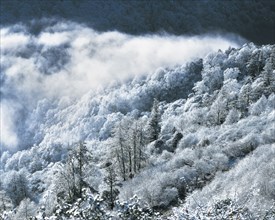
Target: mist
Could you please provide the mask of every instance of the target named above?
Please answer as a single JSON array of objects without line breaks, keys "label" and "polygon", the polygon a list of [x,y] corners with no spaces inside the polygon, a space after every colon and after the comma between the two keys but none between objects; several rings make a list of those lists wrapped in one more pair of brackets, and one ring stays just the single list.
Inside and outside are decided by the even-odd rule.
[{"label": "mist", "polygon": [[160,67],[172,67],[178,65],[182,65],[195,58],[201,58],[213,51],[224,50],[230,47],[238,47],[245,41],[233,35],[223,36],[219,35],[185,36],[175,36],[166,34],[137,36],[125,34],[116,31],[104,32],[98,32],[84,25],[70,22],[60,22],[52,26],[45,26],[39,34],[32,34],[27,26],[20,24],[1,28],[1,130],[1,146],[13,151],[21,147],[20,145],[32,144],[31,140],[24,140],[24,126],[31,117],[32,112],[36,107],[39,100],[57,100],[65,96],[71,101],[81,97],[87,92],[94,91],[114,83],[122,83],[127,80],[137,77],[145,76],[153,72]]}]

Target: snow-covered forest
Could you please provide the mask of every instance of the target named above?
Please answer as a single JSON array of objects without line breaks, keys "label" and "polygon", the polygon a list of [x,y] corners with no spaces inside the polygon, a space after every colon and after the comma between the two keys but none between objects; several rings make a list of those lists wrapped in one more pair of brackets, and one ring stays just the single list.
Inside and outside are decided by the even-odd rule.
[{"label": "snow-covered forest", "polygon": [[[84,24],[45,18],[30,25],[21,23],[1,27],[1,141],[0,164],[0,220],[35,220],[152,219],[185,220],[214,219],[275,219],[275,44],[257,45],[238,35],[228,34],[208,34],[192,36],[176,36],[168,33],[140,35],[136,36],[114,31],[100,32]],[[43,26],[37,34],[33,30],[38,26]]]}]

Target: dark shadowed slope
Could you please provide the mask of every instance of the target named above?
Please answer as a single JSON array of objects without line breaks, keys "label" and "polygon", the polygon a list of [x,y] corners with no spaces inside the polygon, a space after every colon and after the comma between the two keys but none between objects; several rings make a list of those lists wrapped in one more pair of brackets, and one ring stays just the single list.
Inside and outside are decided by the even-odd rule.
[{"label": "dark shadowed slope", "polygon": [[[250,0],[242,1],[212,1],[208,0],[196,1],[170,0],[154,0],[144,1],[132,0],[128,1],[124,0],[105,0],[101,1],[97,0],[90,1],[86,0],[46,1],[47,0],[35,1],[28,0],[24,1],[17,0],[5,1],[1,0],[1,24],[5,25],[20,22],[24,22],[36,19],[54,17],[58,18],[69,19],[73,21],[82,22],[100,31],[113,30],[118,30],[126,33],[135,34],[154,33],[163,31],[179,35],[184,34],[190,35],[211,32],[227,32],[238,33],[243,37],[257,44],[266,44],[275,42],[274,32],[275,26],[274,22],[275,18],[275,6],[274,1],[269,0],[261,1]],[[39,25],[32,31],[40,31]]]}]

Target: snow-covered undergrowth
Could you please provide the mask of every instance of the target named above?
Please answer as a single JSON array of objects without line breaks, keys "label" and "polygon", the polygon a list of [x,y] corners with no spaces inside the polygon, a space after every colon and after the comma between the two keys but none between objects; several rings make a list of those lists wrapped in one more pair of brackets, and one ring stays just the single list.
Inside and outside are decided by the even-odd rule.
[{"label": "snow-covered undergrowth", "polygon": [[[85,172],[73,177],[83,180],[94,194],[99,193],[107,213],[117,216],[124,209],[121,205],[116,210],[113,198],[128,202],[136,195],[145,205],[161,212],[174,206],[171,219],[202,218],[214,213],[219,205],[230,211],[232,207],[253,219],[263,219],[268,211],[272,217],[272,206],[275,200],[275,144],[275,74],[274,70],[275,47],[270,45],[258,47],[253,44],[247,44],[238,49],[230,48],[224,51],[213,52],[200,59],[195,59],[184,65],[158,69],[145,77],[137,77],[122,85],[116,85],[97,92],[86,92],[79,98],[73,101],[61,96],[54,102],[50,99],[38,100],[33,111],[26,117],[25,128],[34,145],[13,154],[6,152],[2,153],[1,162],[1,190],[2,202],[1,207],[17,207],[16,214],[10,213],[11,218],[19,219],[18,216],[35,215],[37,210],[40,215],[54,216],[59,209],[60,219],[69,215],[68,210],[77,211],[76,207],[81,207],[77,213],[95,209],[94,204],[77,198],[78,194],[65,184],[70,171],[70,161],[77,161],[77,152],[73,149],[78,141],[85,141],[88,150],[92,155],[87,166],[82,166]],[[141,215],[149,215],[141,208],[136,208]],[[131,219],[127,210],[121,218]],[[189,213],[198,213],[196,217],[186,214],[186,209]],[[69,204],[69,208],[60,208],[62,204]],[[115,184],[109,191],[111,179]],[[222,219],[221,215],[217,214],[216,219]]]},{"label": "snow-covered undergrowth", "polygon": [[187,197],[186,202],[191,210],[196,210],[199,206],[205,207],[210,206],[221,200],[225,200],[229,198],[236,202],[239,207],[247,207],[252,213],[257,214],[254,216],[260,219],[265,215],[258,210],[264,211],[270,209],[274,203],[274,186],[275,174],[274,170],[275,166],[275,147],[273,143],[268,145],[261,145],[250,155],[245,158],[235,165],[230,171],[217,173],[213,181],[201,190],[197,190]]}]

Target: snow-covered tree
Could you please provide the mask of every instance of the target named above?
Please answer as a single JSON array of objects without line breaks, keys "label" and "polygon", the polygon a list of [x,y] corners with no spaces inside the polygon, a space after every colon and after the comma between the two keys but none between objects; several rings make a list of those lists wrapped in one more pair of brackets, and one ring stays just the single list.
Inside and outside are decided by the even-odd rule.
[{"label": "snow-covered tree", "polygon": [[35,203],[28,198],[22,200],[16,210],[15,219],[22,220],[29,220],[31,216],[35,216],[36,214],[36,207]]},{"label": "snow-covered tree", "polygon": [[225,122],[225,124],[231,124],[235,123],[239,121],[241,115],[239,111],[235,108],[234,108],[232,109],[231,109],[226,117]]},{"label": "snow-covered tree", "polygon": [[154,212],[148,205],[148,204],[143,202],[135,195],[127,201],[123,202],[121,202],[117,201],[116,206],[117,217],[120,219],[126,220],[127,219],[131,220],[140,219],[149,219],[147,220],[156,219],[161,219],[159,218],[158,218],[159,214],[158,212]]},{"label": "snow-covered tree", "polygon": [[11,210],[13,205],[11,199],[7,196],[5,191],[3,190],[1,190],[0,193],[0,212],[3,213],[4,211]]},{"label": "snow-covered tree", "polygon": [[261,50],[257,50],[253,52],[248,62],[247,63],[246,67],[249,75],[253,78],[259,75],[262,70],[264,66],[263,54]]},{"label": "snow-covered tree", "polygon": [[148,138],[149,142],[151,142],[157,140],[159,136],[160,130],[160,121],[161,119],[159,105],[159,101],[156,99],[154,99],[153,105],[151,110],[151,114],[148,125]]},{"label": "snow-covered tree", "polygon": [[188,208],[184,207],[178,208],[174,208],[173,212],[174,212],[172,216],[168,219],[173,220],[190,220],[211,219],[219,219],[224,220],[229,219],[227,220],[240,219],[252,219],[252,217],[251,213],[248,209],[247,207],[243,207],[239,206],[236,202],[230,199],[224,199],[226,200],[217,201],[213,206],[207,207],[201,207],[196,210],[188,210]]},{"label": "snow-covered tree", "polygon": [[78,145],[69,152],[66,162],[60,166],[56,183],[58,194],[57,196],[61,198],[61,199],[65,199],[69,202],[73,202],[77,199],[82,197],[82,191],[84,187],[88,187],[93,188],[87,181],[87,177],[89,173],[88,171],[91,167],[92,157],[90,152],[86,147],[85,143],[80,142]]},{"label": "snow-covered tree", "polygon": [[102,198],[108,203],[111,210],[114,208],[115,202],[117,198],[119,191],[117,187],[118,179],[117,180],[117,175],[113,166],[111,162],[109,162],[107,168],[106,167],[107,174],[104,180],[107,185],[108,189],[103,192]]},{"label": "snow-covered tree", "polygon": [[238,107],[240,110],[242,114],[242,115],[246,116],[248,112],[248,108],[249,106],[252,102],[252,91],[251,84],[249,81],[248,83],[242,86],[240,92],[238,100]]},{"label": "snow-covered tree", "polygon": [[129,178],[133,178],[134,175],[139,172],[144,165],[146,159],[145,152],[146,136],[142,124],[145,124],[141,121],[142,120],[138,121],[131,117],[127,117],[120,121],[114,129],[113,133],[113,137],[111,143],[112,147],[111,154],[111,158],[115,154],[117,165],[119,172],[118,172],[124,181]]},{"label": "snow-covered tree", "polygon": [[128,155],[129,157],[129,152],[131,152],[131,146],[129,146],[127,140],[129,125],[127,120],[123,121],[118,123],[113,132],[114,139],[112,144],[113,144],[112,148],[113,148],[112,152],[115,156],[117,162],[119,173],[124,181],[128,178],[129,171],[128,168],[128,164],[132,163],[129,160]]},{"label": "snow-covered tree", "polygon": [[265,111],[267,106],[267,100],[265,96],[264,95],[255,103],[254,103],[251,105],[249,110],[250,114],[255,115],[259,115]]},{"label": "snow-covered tree", "polygon": [[223,123],[226,117],[227,113],[227,100],[222,98],[223,97],[218,97],[212,105],[210,109],[209,117],[208,120],[211,124],[211,122],[214,124],[219,125]]},{"label": "snow-covered tree", "polygon": [[7,195],[12,201],[14,205],[14,206],[18,206],[22,200],[29,197],[30,195],[29,182],[26,176],[27,175],[25,171],[23,170],[19,171],[11,171],[8,173],[7,173],[5,178],[3,181],[3,187]]}]

